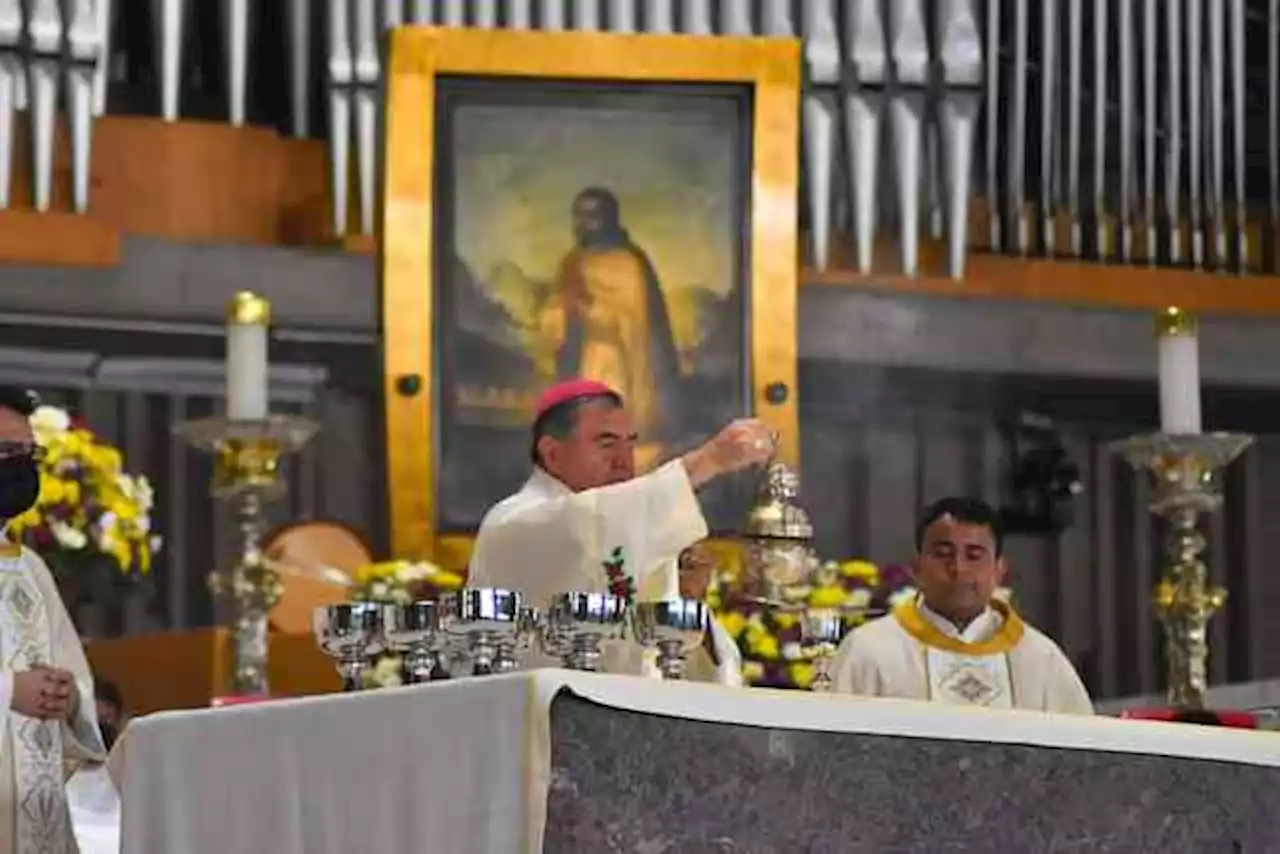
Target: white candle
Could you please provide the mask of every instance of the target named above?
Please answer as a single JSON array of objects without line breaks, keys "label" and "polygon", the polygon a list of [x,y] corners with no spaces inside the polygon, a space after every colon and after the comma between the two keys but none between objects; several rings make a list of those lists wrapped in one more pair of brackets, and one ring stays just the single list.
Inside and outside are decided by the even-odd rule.
[{"label": "white candle", "polygon": [[234,297],[228,308],[226,354],[226,380],[227,418],[241,420],[264,420],[268,413],[268,338],[270,319],[270,303],[252,292],[242,291]]},{"label": "white candle", "polygon": [[1199,434],[1202,429],[1197,325],[1193,316],[1179,309],[1171,307],[1162,312],[1157,319],[1159,363],[1159,387],[1162,432],[1169,434]]}]

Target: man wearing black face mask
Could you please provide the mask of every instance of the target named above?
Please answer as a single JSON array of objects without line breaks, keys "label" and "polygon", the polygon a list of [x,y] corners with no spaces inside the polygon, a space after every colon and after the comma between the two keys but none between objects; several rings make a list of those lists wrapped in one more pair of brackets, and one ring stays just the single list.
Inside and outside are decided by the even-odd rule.
[{"label": "man wearing black face mask", "polygon": [[[38,555],[7,539],[0,537],[0,850],[20,853],[77,851],[68,813],[64,781],[67,770],[85,762],[102,761],[105,753],[97,723],[93,683],[79,638],[61,601],[50,572]],[[0,525],[21,515],[37,502],[40,490],[39,453],[29,421],[38,404],[33,394],[18,389],[0,388]]]}]

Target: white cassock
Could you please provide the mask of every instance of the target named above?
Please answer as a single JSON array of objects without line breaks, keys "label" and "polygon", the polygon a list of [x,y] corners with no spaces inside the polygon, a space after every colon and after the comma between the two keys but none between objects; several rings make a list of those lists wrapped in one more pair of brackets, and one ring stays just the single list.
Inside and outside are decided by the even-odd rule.
[{"label": "white cassock", "polygon": [[[78,850],[69,815],[65,782],[83,763],[104,761],[105,753],[97,723],[93,679],[78,635],[64,607],[49,570],[35,553],[0,541],[0,707],[4,728],[0,740],[0,854],[67,854]],[[74,674],[78,696],[77,713],[72,721],[44,721],[11,711],[15,674],[38,664],[59,667]]]},{"label": "white cassock", "polygon": [[[637,601],[660,601],[679,597],[678,557],[682,551],[707,536],[708,528],[682,462],[675,460],[646,475],[605,487],[575,492],[538,467],[520,491],[495,505],[481,522],[469,568],[468,585],[518,590],[539,607],[544,607],[555,595],[567,592],[608,592],[611,584],[604,565],[614,554],[623,557],[622,570],[632,581]],[[688,656],[688,674],[691,679],[741,686],[741,660],[735,642],[713,620],[712,637],[718,664],[701,649]],[[652,653],[643,655],[635,644],[614,644],[605,647],[605,670],[654,676]]]},{"label": "white cassock", "polygon": [[1094,714],[1088,693],[1068,659],[1051,639],[1023,622],[1009,605],[996,600],[962,632],[917,599],[897,607],[894,612],[857,628],[844,640],[833,659],[832,668],[836,692],[998,708],[1013,708],[1076,714]]}]

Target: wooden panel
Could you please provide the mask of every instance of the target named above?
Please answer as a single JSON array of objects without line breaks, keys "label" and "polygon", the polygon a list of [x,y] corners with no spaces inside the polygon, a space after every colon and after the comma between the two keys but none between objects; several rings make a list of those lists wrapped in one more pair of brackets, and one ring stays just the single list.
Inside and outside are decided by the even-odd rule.
[{"label": "wooden panel", "polygon": [[[219,628],[136,636],[112,640],[90,641],[85,648],[96,678],[111,681],[119,687],[130,714],[146,714],[164,710],[208,707],[212,698],[223,693],[229,668],[228,644],[230,636],[226,629]],[[340,683],[332,662],[318,650],[312,636],[273,634],[270,639],[269,677],[273,696],[283,697],[311,695],[339,691]]]},{"label": "wooden panel", "polygon": [[10,210],[0,212],[0,260],[12,264],[88,267],[112,267],[120,262],[120,232],[115,226],[98,218],[55,212],[40,214],[30,211]]},{"label": "wooden panel", "polygon": [[908,277],[897,275],[860,275],[849,270],[805,271],[800,281],[807,286],[847,286],[917,295],[1035,300],[1148,311],[1174,305],[1205,314],[1280,316],[1280,276],[1234,276],[1177,269],[1091,264],[978,255],[969,260],[965,279],[957,280],[939,275]]},{"label": "wooden panel", "polygon": [[[287,139],[268,129],[232,126],[215,122],[167,122],[151,118],[112,116],[95,121],[93,142],[89,221],[100,227],[132,234],[172,239],[270,244],[317,244],[329,241],[329,209],[324,145],[320,141]],[[55,149],[53,211],[70,212],[70,161],[65,133],[60,130]],[[28,138],[20,131],[15,142],[14,211],[29,210],[31,178]],[[59,263],[72,264],[85,252],[66,240]],[[49,229],[67,228],[56,215],[40,215]],[[52,244],[59,240],[56,231],[38,239]],[[20,261],[24,258],[0,254],[0,259]]]}]

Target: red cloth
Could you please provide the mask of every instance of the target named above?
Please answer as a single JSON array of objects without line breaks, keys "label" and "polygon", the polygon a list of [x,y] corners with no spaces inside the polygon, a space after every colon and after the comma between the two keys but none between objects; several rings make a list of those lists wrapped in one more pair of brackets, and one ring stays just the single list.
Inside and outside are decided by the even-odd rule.
[{"label": "red cloth", "polygon": [[[1123,710],[1120,717],[1127,719],[1171,722],[1199,722],[1195,717],[1204,716],[1204,722],[1232,728],[1256,729],[1258,725],[1257,717],[1248,711],[1226,710],[1208,710],[1193,712],[1172,708],[1146,708]],[[1195,716],[1190,721],[1186,720],[1187,715]]]},{"label": "red cloth", "polygon": [[612,395],[619,396],[617,392],[606,384],[595,380],[577,378],[561,382],[545,390],[539,398],[535,410],[535,419],[539,419],[556,406],[585,397],[604,395]]}]

